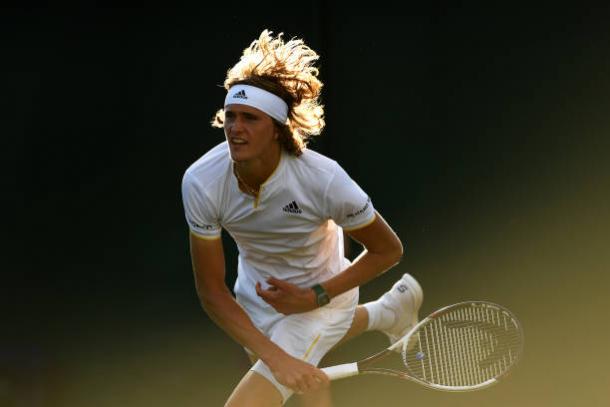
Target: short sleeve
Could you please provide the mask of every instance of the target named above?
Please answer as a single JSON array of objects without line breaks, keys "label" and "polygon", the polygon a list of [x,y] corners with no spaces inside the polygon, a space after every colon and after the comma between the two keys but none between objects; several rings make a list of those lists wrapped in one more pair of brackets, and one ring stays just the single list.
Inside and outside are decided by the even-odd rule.
[{"label": "short sleeve", "polygon": [[186,173],[182,181],[182,198],[186,221],[191,231],[199,237],[212,239],[220,237],[221,233],[221,227],[218,219],[218,215],[215,207],[205,193],[203,189],[192,176]]},{"label": "short sleeve", "polygon": [[375,212],[370,198],[348,175],[338,164],[335,173],[326,192],[326,201],[328,206],[327,210],[331,219],[346,231],[358,229],[371,223],[375,218]]}]

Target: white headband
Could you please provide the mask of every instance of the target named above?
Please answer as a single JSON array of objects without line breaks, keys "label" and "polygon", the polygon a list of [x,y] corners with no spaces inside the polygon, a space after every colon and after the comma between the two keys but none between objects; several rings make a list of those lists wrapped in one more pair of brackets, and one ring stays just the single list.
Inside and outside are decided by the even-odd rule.
[{"label": "white headband", "polygon": [[250,106],[259,109],[284,125],[287,118],[288,110],[288,105],[279,97],[272,93],[257,87],[239,84],[230,88],[225,98],[224,107],[231,104],[238,104]]}]

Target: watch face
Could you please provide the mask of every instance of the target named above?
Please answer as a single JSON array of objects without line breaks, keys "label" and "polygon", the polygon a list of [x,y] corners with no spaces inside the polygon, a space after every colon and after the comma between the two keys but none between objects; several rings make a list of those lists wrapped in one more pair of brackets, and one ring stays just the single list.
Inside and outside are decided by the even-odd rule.
[{"label": "watch face", "polygon": [[323,287],[318,284],[312,287],[316,295],[316,301],[319,307],[327,304],[330,302],[330,298],[326,292],[325,291]]}]

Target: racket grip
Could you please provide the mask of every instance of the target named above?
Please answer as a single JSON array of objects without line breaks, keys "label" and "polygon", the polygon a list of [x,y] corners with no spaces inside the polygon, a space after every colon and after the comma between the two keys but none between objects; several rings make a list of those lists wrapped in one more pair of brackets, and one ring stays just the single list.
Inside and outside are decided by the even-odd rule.
[{"label": "racket grip", "polygon": [[324,368],[320,369],[329,377],[330,380],[334,380],[348,377],[356,375],[360,372],[358,368],[357,363],[353,363],[343,364]]}]

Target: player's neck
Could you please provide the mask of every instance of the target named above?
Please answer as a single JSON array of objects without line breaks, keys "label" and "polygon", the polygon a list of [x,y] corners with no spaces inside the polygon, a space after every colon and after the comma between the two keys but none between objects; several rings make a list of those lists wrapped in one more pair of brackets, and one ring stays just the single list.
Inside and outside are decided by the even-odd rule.
[{"label": "player's neck", "polygon": [[279,164],[281,157],[281,148],[278,144],[277,148],[270,149],[264,154],[251,160],[238,162],[234,162],[235,169],[238,173],[239,177],[249,186],[258,189],[273,173]]}]

